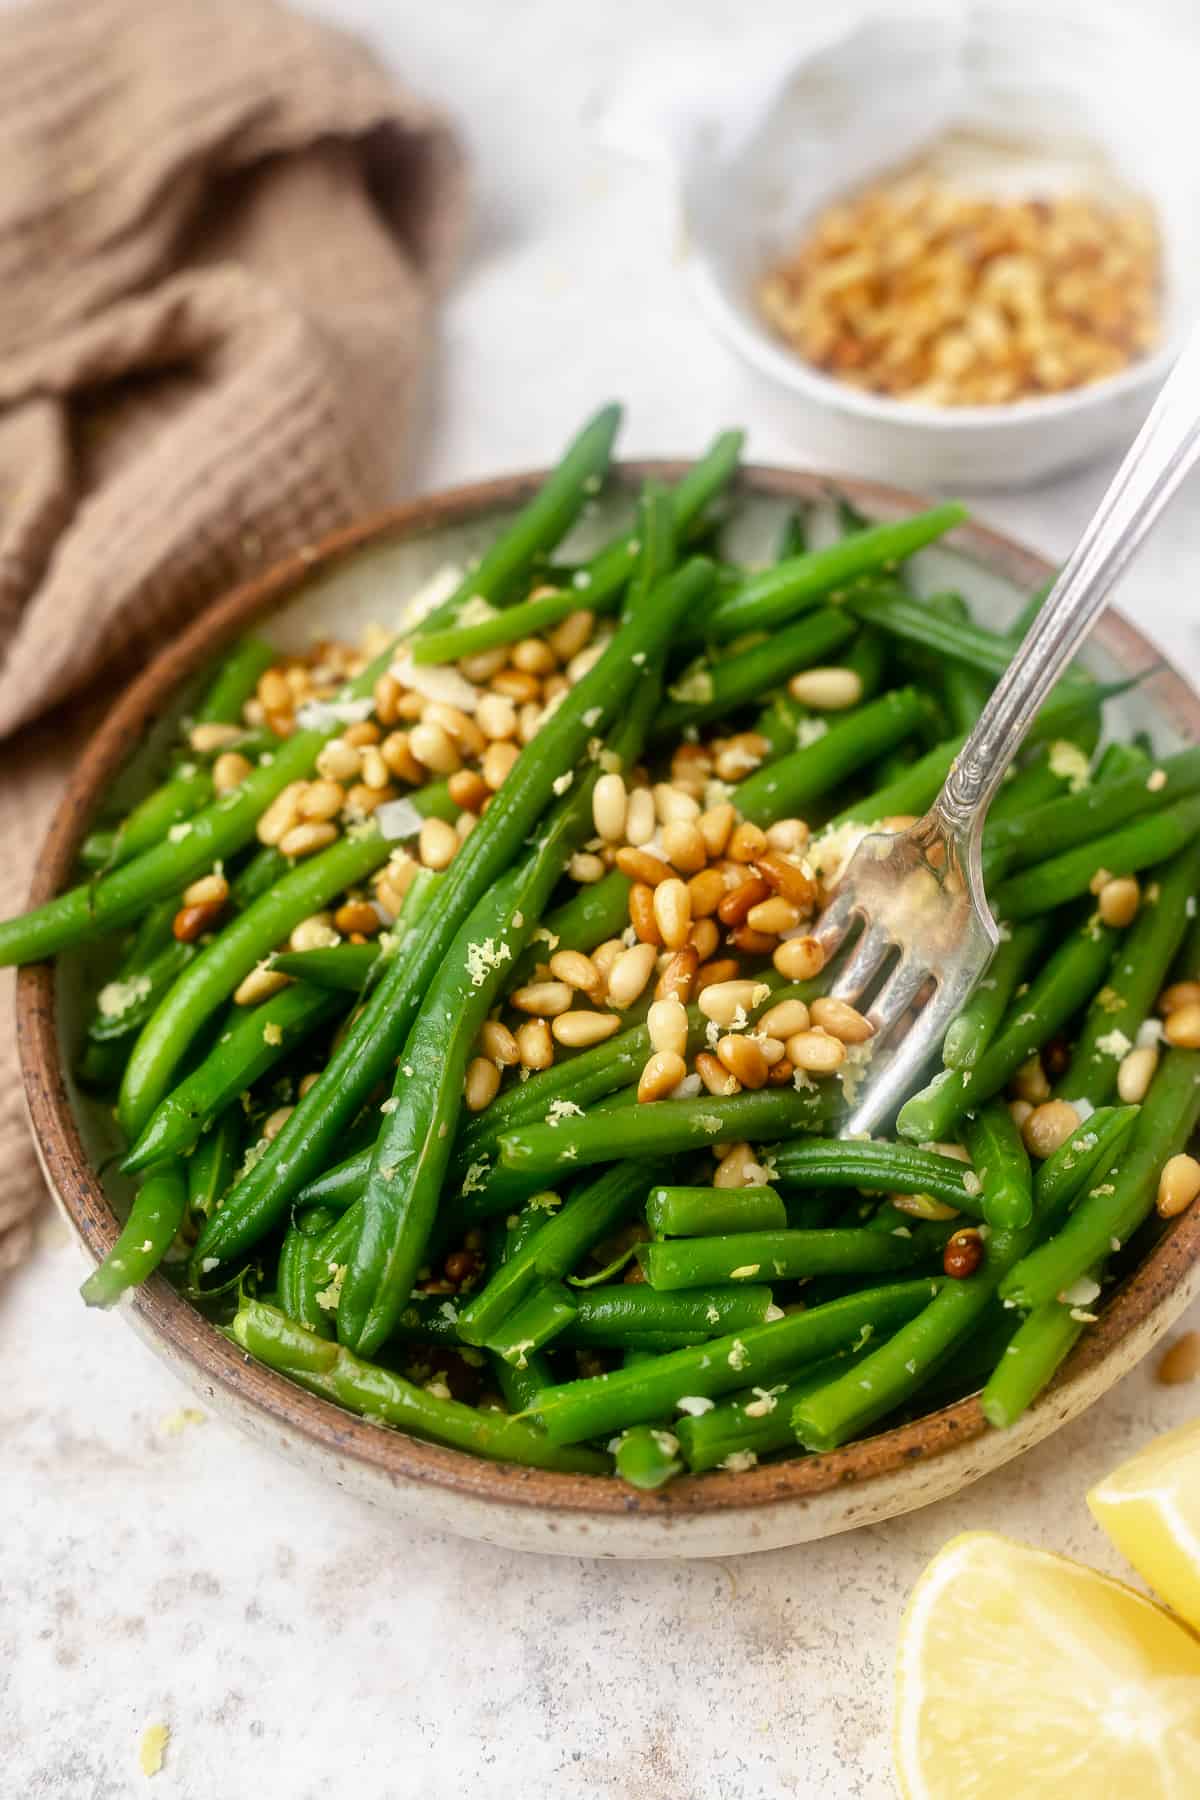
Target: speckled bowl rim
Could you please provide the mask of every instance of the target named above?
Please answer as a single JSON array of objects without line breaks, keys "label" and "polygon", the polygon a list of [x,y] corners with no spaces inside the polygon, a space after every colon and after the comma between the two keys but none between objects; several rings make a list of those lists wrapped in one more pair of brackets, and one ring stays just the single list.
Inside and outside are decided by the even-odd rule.
[{"label": "speckled bowl rim", "polygon": [[[131,1321],[197,1388],[259,1418],[264,1436],[287,1445],[295,1439],[402,1488],[417,1484],[473,1500],[600,1524],[606,1517],[668,1522],[698,1515],[750,1513],[901,1473],[970,1444],[989,1432],[975,1397],[829,1454],[807,1456],[737,1474],[718,1472],[680,1479],[658,1494],[637,1494],[610,1478],[531,1470],[486,1461],[360,1420],[249,1359],[160,1277],[125,1298]],[[125,692],[86,749],[64,793],[38,860],[30,901],[38,904],[68,884],[76,850],[105,790],[184,680],[311,579],[368,546],[425,535],[525,502],[545,477],[542,470],[474,484],[406,502],[322,539],[217,602],[166,648]],[[120,1229],[83,1145],[66,1088],[56,1024],[54,967],[43,963],[18,972],[17,1032],[25,1092],[38,1152],[51,1187],[89,1254],[98,1261],[110,1250]],[[1200,1253],[1200,1207],[1172,1222],[1144,1262],[1116,1293],[1023,1423],[1022,1448],[1079,1410],[1108,1385],[1126,1370],[1119,1350],[1127,1336],[1149,1341],[1171,1325]],[[902,517],[930,503],[909,492],[859,479],[749,465],[738,476],[740,490],[792,501],[821,500],[835,487],[870,517]],[[1200,740],[1200,698],[1131,624],[1109,611],[1095,638],[1123,668],[1160,667],[1144,687],[1185,740]],[[1047,560],[987,527],[967,522],[945,540],[976,562],[1028,592],[1053,573]],[[674,481],[687,465],[662,460],[620,464],[618,478],[631,488],[649,475]]]}]

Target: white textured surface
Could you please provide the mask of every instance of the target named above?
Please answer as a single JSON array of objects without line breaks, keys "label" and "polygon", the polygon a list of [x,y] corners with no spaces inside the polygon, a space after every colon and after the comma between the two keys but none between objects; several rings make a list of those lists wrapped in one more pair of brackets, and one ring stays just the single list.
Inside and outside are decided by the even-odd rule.
[{"label": "white textured surface", "polygon": [[[148,1792],[173,1800],[342,1800],[516,1799],[721,1800],[882,1800],[892,1793],[887,1742],[892,1642],[905,1596],[925,1560],[954,1530],[986,1525],[1117,1568],[1082,1504],[1085,1486],[1144,1440],[1196,1411],[1197,1389],[1158,1389],[1143,1369],[1057,1438],[948,1504],[828,1544],[715,1565],[610,1565],[509,1555],[385,1520],[207,1420],[171,1435],[163,1421],[193,1401],[116,1320],[87,1315],[77,1301],[78,1255],[50,1221],[37,1259],[0,1294],[0,1441],[4,1467],[0,1586],[0,1790],[23,1800],[118,1800],[147,1791],[136,1760],[142,1726],[161,1719],[173,1728],[165,1767]],[[588,134],[598,101],[645,36],[661,37],[681,11],[624,0],[585,10],[544,0],[465,0],[435,8],[346,0],[324,10],[369,31],[411,78],[457,101],[479,162],[480,224],[473,255],[449,309],[421,487],[550,460],[579,417],[603,394],[627,399],[632,452],[693,452],[720,424],[746,422],[754,457],[821,464],[821,444],[792,445],[759,423],[737,373],[692,314],[676,257],[670,203],[656,175],[603,152]],[[1191,489],[1146,554],[1124,601],[1176,659],[1200,676],[1200,526]],[[1096,471],[1041,494],[987,499],[980,514],[1053,552],[1064,552],[1103,482]],[[741,9],[731,0],[692,0],[688,29],[734,36]],[[1160,11],[1193,31],[1191,0],[1157,0]],[[794,10],[761,0],[755,17]]]}]

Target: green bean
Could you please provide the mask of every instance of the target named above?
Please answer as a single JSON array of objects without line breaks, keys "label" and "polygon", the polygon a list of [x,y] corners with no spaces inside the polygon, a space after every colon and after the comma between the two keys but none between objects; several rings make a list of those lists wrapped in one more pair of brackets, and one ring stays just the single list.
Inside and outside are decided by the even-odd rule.
[{"label": "green bean", "polygon": [[[1013,1335],[982,1391],[981,1406],[985,1418],[993,1427],[1004,1429],[1014,1424],[1051,1379],[1083,1331],[1086,1320],[1079,1308],[1053,1299],[1032,1311]],[[1099,1267],[1092,1273],[1098,1278]]]},{"label": "green bean", "polygon": [[744,816],[763,826],[785,817],[804,816],[807,807],[898,742],[912,734],[925,712],[928,701],[913,687],[890,691],[830,728],[810,745],[763,767],[736,786],[732,802]]},{"label": "green bean", "polygon": [[683,1465],[679,1458],[679,1439],[673,1432],[664,1428],[640,1424],[624,1432],[615,1443],[614,1452],[617,1476],[640,1491],[655,1491],[683,1472]]},{"label": "green bean", "polygon": [[237,910],[243,910],[269,890],[293,865],[276,847],[263,845],[258,848],[230,882],[231,901]]},{"label": "green bean", "polygon": [[748,1388],[723,1402],[679,1418],[673,1427],[689,1470],[698,1473],[722,1466],[739,1472],[776,1450],[795,1449],[795,1436],[790,1422],[794,1406],[811,1392],[834,1379],[863,1354],[843,1352],[815,1364],[794,1379],[763,1388]]},{"label": "green bean", "polygon": [[669,689],[671,699],[659,712],[652,735],[655,742],[677,737],[687,727],[701,725],[730,713],[794,673],[831,658],[855,635],[855,628],[844,615],[830,608],[822,608],[736,655],[710,663],[703,663],[686,674]]},{"label": "green bean", "polygon": [[[1004,673],[1012,658],[1012,643],[1005,637],[969,622],[946,617],[939,611],[938,598],[914,598],[897,589],[865,585],[848,593],[845,603],[855,615],[878,628],[940,658],[953,659],[994,679]],[[1054,692],[1061,697],[1085,692],[1091,684],[1090,678],[1072,674],[1061,679]]]},{"label": "green bean", "polygon": [[602,656],[567,695],[494,796],[487,813],[456,854],[438,891],[438,905],[424,914],[417,929],[401,945],[366,1006],[354,1020],[316,1082],[299,1103],[268,1151],[238,1184],[218,1218],[210,1222],[201,1253],[229,1258],[268,1230],[294,1195],[327,1165],[329,1151],[374,1084],[392,1069],[435,970],[440,966],[464,918],[502,872],[550,800],[562,774],[570,771],[594,734],[618,712],[645,666],[652,666],[682,612],[706,591],[711,578],[708,565],[692,562],[664,584],[658,602],[621,627]]},{"label": "green bean", "polygon": [[146,1280],[158,1266],[182,1223],[187,1201],[187,1182],[181,1165],[174,1160],[152,1171],[136,1193],[127,1221],[110,1253],[83,1283],[80,1292],[87,1306],[113,1306],[128,1289]]},{"label": "green bean", "polygon": [[985,837],[987,870],[991,879],[1011,875],[1031,864],[1037,865],[1047,844],[1055,846],[1056,857],[1080,845],[1090,847],[1128,823],[1147,823],[1167,807],[1200,791],[1200,747],[1163,760],[1158,769],[1166,780],[1151,789],[1144,764],[1107,778],[1101,776],[1077,793],[1068,793],[1019,817],[989,819]]},{"label": "green bean", "polygon": [[873,825],[885,818],[905,815],[922,816],[932,804],[947,777],[964,740],[955,738],[938,744],[881,788],[835,813],[828,823],[830,829],[849,823]]},{"label": "green bean", "polygon": [[846,1188],[911,1194],[924,1193],[972,1216],[982,1216],[981,1202],[963,1162],[927,1148],[875,1140],[820,1139],[785,1144],[774,1153],[775,1179],[785,1188]]},{"label": "green bean", "polygon": [[1163,1058],[1143,1104],[1127,1148],[1111,1179],[1091,1188],[1056,1234],[1023,1259],[1001,1284],[1002,1297],[1027,1310],[1036,1307],[1064,1292],[1092,1266],[1126,1243],[1153,1209],[1162,1167],[1172,1155],[1185,1149],[1200,1116],[1200,1052],[1173,1049]]},{"label": "green bean", "polygon": [[632,1347],[652,1344],[659,1349],[672,1349],[705,1341],[714,1336],[765,1323],[772,1314],[771,1288],[746,1284],[717,1286],[699,1291],[660,1293],[641,1283],[622,1283],[574,1291],[576,1315],[563,1333],[563,1344]]},{"label": "green bean", "polygon": [[628,922],[628,896],[633,882],[615,867],[596,882],[580,887],[571,898],[545,916],[531,943],[514,963],[511,978],[513,989],[528,982],[536,962],[547,960],[552,951],[573,949],[588,952],[610,937],[619,935]]},{"label": "green bean", "polygon": [[188,764],[184,769],[153,791],[131,811],[114,833],[102,834],[110,840],[105,847],[108,854],[101,855],[101,846],[94,836],[84,840],[79,859],[88,867],[116,868],[163,842],[172,829],[189,820],[213,799],[212,777],[206,769]]},{"label": "green bean", "polygon": [[854,1344],[856,1340],[888,1335],[928,1302],[938,1283],[923,1279],[863,1290],[826,1305],[661,1356],[655,1360],[542,1390],[530,1411],[556,1445],[575,1443],[671,1415],[686,1397],[711,1398],[750,1385],[764,1385]]},{"label": "green bean", "polygon": [[1007,1105],[1001,1099],[984,1104],[966,1126],[965,1139],[977,1180],[982,1183],[982,1202],[985,1221],[996,1231],[1017,1231],[1030,1223],[1034,1213],[1033,1180],[1029,1157],[1020,1133]]},{"label": "green bean", "polygon": [[230,1329],[239,1345],[257,1359],[312,1392],[377,1422],[493,1460],[557,1470],[602,1473],[610,1467],[609,1458],[585,1449],[563,1451],[527,1422],[496,1412],[487,1412],[435,1396],[384,1367],[360,1360],[344,1348],[287,1319],[278,1309],[244,1297]]},{"label": "green bean", "polygon": [[218,669],[194,714],[194,723],[241,724],[244,704],[255,694],[259,679],[278,659],[278,654],[270,643],[251,634],[236,644]]},{"label": "green bean", "polygon": [[994,897],[995,906],[1005,918],[1016,919],[1044,912],[1088,892],[1097,871],[1103,869],[1112,877],[1134,873],[1165,860],[1193,844],[1200,830],[1200,794],[1031,867],[1001,883]]},{"label": "green bean", "polygon": [[770,630],[827,596],[866,575],[885,570],[941,536],[966,518],[965,509],[957,503],[948,503],[906,520],[872,526],[829,546],[813,550],[753,576],[714,609],[705,624],[704,635],[717,642],[728,641],[749,631]]},{"label": "green bean", "polygon": [[[909,1231],[904,1237],[858,1229],[837,1227],[811,1231],[788,1230],[739,1232],[731,1235],[654,1241],[639,1247],[638,1258],[651,1288],[663,1291],[705,1287],[744,1280],[801,1280],[831,1274],[875,1274],[908,1269],[932,1256],[935,1247],[926,1234]],[[944,1223],[935,1233],[938,1250],[952,1228]]]},{"label": "green bean", "polygon": [[670,574],[675,562],[675,535],[673,507],[669,491],[658,482],[646,481],[639,495],[635,523],[638,548],[623,610],[625,618],[631,616],[644,606],[660,582]]},{"label": "green bean", "polygon": [[1096,1110],[1055,1153],[1038,1166],[1034,1180],[1035,1212],[1041,1234],[1047,1236],[1059,1228],[1079,1194],[1105,1176],[1123,1149],[1136,1123],[1140,1108],[1135,1105],[1120,1107],[1103,1107]]},{"label": "green bean", "polygon": [[243,1114],[239,1103],[230,1106],[217,1118],[186,1160],[189,1214],[205,1218],[209,1216],[233,1181],[241,1157]]},{"label": "green bean", "polygon": [[114,1040],[131,1040],[151,1016],[173,984],[199,953],[196,946],[172,940],[140,967],[129,967],[99,990],[95,1015],[88,1023],[87,1036],[91,1043],[102,1043]]},{"label": "green bean", "polygon": [[519,1369],[527,1368],[529,1354],[543,1349],[570,1325],[576,1314],[576,1304],[574,1295],[559,1282],[546,1282],[534,1289],[495,1327],[486,1346],[502,1360]]},{"label": "green bean", "polygon": [[[951,657],[936,666],[942,699],[948,722],[955,733],[966,735],[974,728],[990,695],[992,682],[977,670]],[[965,602],[959,594],[934,595],[928,603],[932,609],[951,619],[970,624],[970,616]]]},{"label": "green bean", "polygon": [[1062,941],[1024,995],[1005,1018],[993,1043],[970,1070],[945,1069],[901,1108],[897,1123],[901,1136],[919,1143],[944,1140],[962,1116],[999,1091],[1025,1060],[1065,1026],[1096,990],[1104,976],[1118,934],[1090,920]]},{"label": "green bean", "polygon": [[693,1237],[750,1230],[779,1229],[787,1225],[786,1209],[777,1192],[768,1186],[727,1189],[704,1187],[661,1186],[651,1190],[646,1202],[646,1221],[655,1235],[662,1237]]},{"label": "green bean", "polygon": [[91,1093],[109,1095],[114,1093],[119,1084],[127,1058],[129,1045],[125,1040],[119,1038],[99,1042],[89,1041],[85,1043],[74,1067],[75,1076],[80,1085]]},{"label": "green bean", "polygon": [[345,1001],[339,992],[294,983],[253,1008],[234,1008],[226,1027],[206,1057],[159,1102],[134,1145],[119,1165],[126,1174],[141,1171],[169,1156],[186,1155],[213,1119],[323,1024],[345,1012]]},{"label": "green bean", "polygon": [[305,951],[277,953],[271,959],[272,969],[319,988],[354,994],[360,993],[381,953],[381,946],[377,940],[362,944],[343,943]]},{"label": "green bean", "polygon": [[1013,623],[1008,629],[1006,635],[1014,647],[1020,644],[1042,609],[1054,585],[1053,578],[1035,591],[1024,604]]},{"label": "green bean", "polygon": [[622,1164],[579,1187],[568,1200],[519,1251],[509,1257],[460,1313],[458,1330],[467,1343],[488,1343],[505,1318],[543,1282],[559,1280],[573,1270],[588,1250],[626,1223],[649,1182],[645,1164]]},{"label": "green bean", "polygon": [[773,559],[776,564],[803,554],[808,549],[808,515],[805,507],[799,506],[789,511],[780,532],[778,541],[775,546]]},{"label": "green bean", "polygon": [[766,1089],[735,1096],[643,1104],[622,1112],[618,1121],[598,1110],[558,1125],[528,1124],[504,1133],[500,1141],[502,1166],[543,1182],[593,1164],[626,1158],[677,1154],[721,1142],[747,1139],[767,1141],[817,1128],[832,1106],[832,1096],[820,1091],[808,1095],[782,1089]]},{"label": "green bean", "polygon": [[1050,921],[1040,918],[1023,922],[1008,930],[1002,939],[983,978],[949,1027],[943,1043],[943,1061],[948,1068],[963,1071],[974,1067],[991,1043],[1016,991],[1038,954],[1047,935]]},{"label": "green bean", "polygon": [[1117,944],[1107,981],[1094,999],[1075,1038],[1070,1064],[1057,1085],[1058,1096],[1098,1106],[1113,1098],[1121,1059],[1134,1044],[1164,983],[1187,928],[1187,906],[1200,887],[1200,844],[1199,840],[1176,855],[1144,889],[1139,915]]},{"label": "green bean", "polygon": [[301,863],[258,900],[223,927],[168,991],[142,1030],[127,1066],[118,1104],[120,1123],[130,1141],[136,1140],[172,1083],[173,1076],[200,1026],[294,927],[387,860],[391,846],[376,830],[357,837],[344,837]]}]

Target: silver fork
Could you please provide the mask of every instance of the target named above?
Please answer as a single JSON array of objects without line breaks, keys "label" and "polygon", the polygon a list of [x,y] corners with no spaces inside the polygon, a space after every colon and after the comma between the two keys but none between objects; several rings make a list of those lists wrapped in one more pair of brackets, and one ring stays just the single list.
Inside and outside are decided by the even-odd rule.
[{"label": "silver fork", "polygon": [[[841,1135],[863,1135],[889,1118],[904,1099],[988,965],[1000,936],[983,891],[981,836],[989,805],[1040,706],[1095,621],[1117,579],[1200,453],[1200,331],[1197,326],[1188,338],[1145,424],[967,741],[928,814],[899,834],[873,833],[862,840],[812,931],[829,959],[841,948],[856,921],[863,928],[830,990],[833,996],[858,1006],[884,976],[865,1012],[874,1029],[865,1079]],[[894,1029],[930,980],[936,990],[898,1043]]]}]

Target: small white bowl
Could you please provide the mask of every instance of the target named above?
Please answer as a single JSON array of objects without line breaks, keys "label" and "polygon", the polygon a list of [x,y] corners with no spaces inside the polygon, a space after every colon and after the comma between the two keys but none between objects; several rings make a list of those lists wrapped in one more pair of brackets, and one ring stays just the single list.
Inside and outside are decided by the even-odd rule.
[{"label": "small white bowl", "polygon": [[[717,334],[743,360],[768,408],[826,465],[925,486],[1029,485],[1093,458],[1131,439],[1175,353],[1183,327],[1197,314],[1197,185],[1190,145],[1194,115],[1191,55],[1148,34],[1140,14],[1129,30],[1059,6],[1054,16],[1005,5],[947,9],[932,1],[919,11],[858,24],[830,43],[764,64],[758,55],[692,100],[691,116],[672,144],[688,236],[690,273],[700,305]],[[1164,335],[1161,349],[1108,380],[1070,392],[1008,404],[943,408],[877,396],[848,386],[805,363],[773,334],[757,309],[753,287],[765,269],[799,240],[809,220],[835,197],[936,147],[941,168],[1007,188],[1140,193],[1155,207],[1164,246]]]}]

